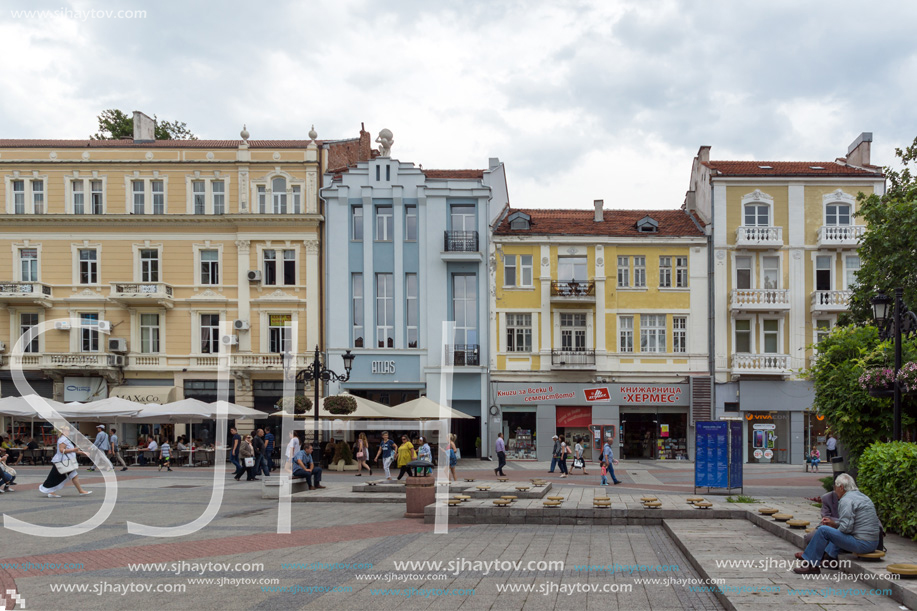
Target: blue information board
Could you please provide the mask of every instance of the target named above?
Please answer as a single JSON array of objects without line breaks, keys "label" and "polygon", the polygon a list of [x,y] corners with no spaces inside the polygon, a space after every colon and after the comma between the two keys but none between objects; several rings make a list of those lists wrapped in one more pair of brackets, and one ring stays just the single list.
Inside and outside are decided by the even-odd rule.
[{"label": "blue information board", "polygon": [[722,488],[742,488],[742,474],[741,421],[696,422],[695,469],[695,487]]}]

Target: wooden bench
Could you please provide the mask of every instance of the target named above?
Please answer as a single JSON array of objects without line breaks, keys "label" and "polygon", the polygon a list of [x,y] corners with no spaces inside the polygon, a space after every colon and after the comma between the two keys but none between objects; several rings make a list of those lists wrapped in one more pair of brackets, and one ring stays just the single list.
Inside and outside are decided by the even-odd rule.
[{"label": "wooden bench", "polygon": [[284,482],[289,482],[291,487],[290,494],[309,490],[308,481],[304,478],[292,478],[286,475],[264,477],[261,479],[262,489],[262,498],[267,499],[276,499],[280,497],[282,486]]}]

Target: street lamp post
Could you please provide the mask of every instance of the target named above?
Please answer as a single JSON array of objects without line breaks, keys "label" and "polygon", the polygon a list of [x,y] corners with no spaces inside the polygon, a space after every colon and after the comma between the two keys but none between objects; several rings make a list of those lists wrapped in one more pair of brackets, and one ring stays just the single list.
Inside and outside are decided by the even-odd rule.
[{"label": "street lamp post", "polygon": [[902,365],[902,335],[914,333],[917,329],[917,315],[909,310],[903,301],[903,288],[896,288],[894,299],[886,295],[884,291],[880,291],[871,301],[873,308],[874,321],[881,339],[894,338],[895,345],[894,349],[893,418],[893,436],[895,441],[902,441],[901,392],[900,384],[897,378]]},{"label": "street lamp post", "polygon": [[320,462],[322,457],[322,450],[320,446],[319,431],[319,381],[328,381],[345,382],[349,380],[353,361],[355,357],[348,349],[342,356],[346,374],[340,375],[331,370],[324,367],[320,361],[321,356],[318,346],[316,345],[313,361],[311,365],[297,372],[295,378],[297,382],[312,381],[314,389],[314,427],[313,448],[316,458],[316,462]]}]

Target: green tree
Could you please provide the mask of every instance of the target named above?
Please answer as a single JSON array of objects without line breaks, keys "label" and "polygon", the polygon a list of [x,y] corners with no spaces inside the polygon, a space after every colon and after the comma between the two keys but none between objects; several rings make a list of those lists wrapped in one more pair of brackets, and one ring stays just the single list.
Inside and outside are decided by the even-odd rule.
[{"label": "green tree", "polygon": [[850,301],[851,316],[849,321],[867,325],[872,319],[871,299],[880,288],[891,296],[895,287],[903,287],[905,304],[917,310],[917,221],[917,177],[911,175],[910,164],[917,159],[917,138],[913,143],[905,149],[896,149],[896,155],[902,163],[902,169],[884,168],[888,183],[887,192],[883,195],[859,196],[859,209],[856,215],[864,220],[868,228],[858,248],[861,267],[857,274],[857,284]]},{"label": "green tree", "polygon": [[[99,131],[90,138],[95,140],[128,139],[133,138],[133,117],[117,109],[105,109],[98,117]],[[197,140],[196,136],[190,131],[185,122],[173,121],[157,121],[154,137],[158,140]]]}]

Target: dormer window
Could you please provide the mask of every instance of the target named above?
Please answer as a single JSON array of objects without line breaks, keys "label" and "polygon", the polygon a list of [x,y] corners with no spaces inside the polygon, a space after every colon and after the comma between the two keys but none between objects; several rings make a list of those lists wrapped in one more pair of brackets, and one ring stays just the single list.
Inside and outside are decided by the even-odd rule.
[{"label": "dormer window", "polygon": [[636,223],[636,228],[638,232],[643,233],[658,233],[658,222],[654,219],[647,215]]},{"label": "dormer window", "polygon": [[515,212],[508,217],[510,230],[529,230],[531,227],[531,217],[523,212]]}]

